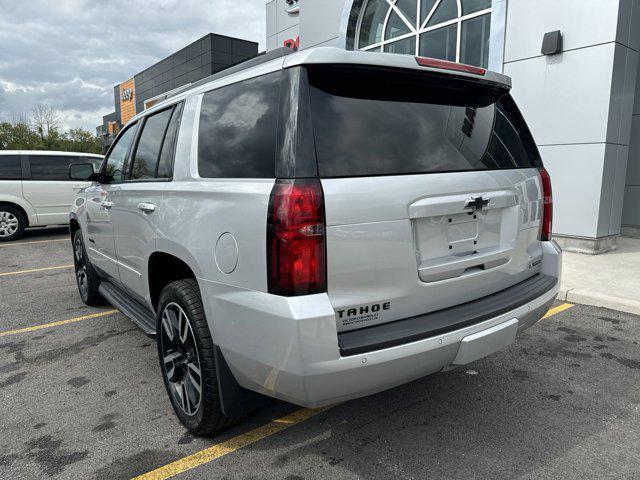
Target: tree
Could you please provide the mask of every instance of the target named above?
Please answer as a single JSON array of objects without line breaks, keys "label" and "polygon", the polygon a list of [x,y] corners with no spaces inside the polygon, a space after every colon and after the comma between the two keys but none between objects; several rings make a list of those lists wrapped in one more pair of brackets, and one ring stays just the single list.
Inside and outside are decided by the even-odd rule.
[{"label": "tree", "polygon": [[60,115],[58,111],[48,105],[38,104],[33,108],[31,121],[23,114],[12,114],[10,122],[0,122],[0,150],[53,150],[92,153],[102,153],[101,141],[90,132],[81,128],[71,129],[64,133],[59,130]]},{"label": "tree", "polygon": [[58,133],[60,115],[56,109],[46,104],[37,103],[32,110],[32,121],[36,131],[43,142],[50,140]]}]

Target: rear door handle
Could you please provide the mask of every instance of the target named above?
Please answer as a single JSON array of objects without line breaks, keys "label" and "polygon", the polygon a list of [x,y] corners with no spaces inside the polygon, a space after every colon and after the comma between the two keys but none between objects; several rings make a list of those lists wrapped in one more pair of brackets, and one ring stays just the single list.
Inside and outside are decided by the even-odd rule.
[{"label": "rear door handle", "polygon": [[138,209],[144,212],[145,213],[151,213],[155,211],[156,209],[156,205],[151,203],[142,202],[138,204]]},{"label": "rear door handle", "polygon": [[112,208],[114,204],[113,202],[107,201],[102,201],[100,204],[102,208],[107,209],[107,210]]}]

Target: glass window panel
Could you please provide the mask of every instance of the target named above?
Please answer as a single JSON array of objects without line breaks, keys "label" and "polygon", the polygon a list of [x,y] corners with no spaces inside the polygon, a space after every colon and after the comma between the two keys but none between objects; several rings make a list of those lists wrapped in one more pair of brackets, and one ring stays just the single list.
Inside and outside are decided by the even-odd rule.
[{"label": "glass window panel", "polygon": [[[540,165],[540,157],[526,125],[510,96],[506,95],[494,103],[487,104],[471,93],[460,96],[459,85],[447,87],[446,82],[418,81],[412,76],[404,77],[396,72],[390,78],[388,73],[357,72],[354,76],[353,69],[310,69],[309,74],[312,117],[319,173],[322,178],[356,176],[428,173],[467,170],[530,168]],[[389,80],[394,84],[393,92],[389,90]]]},{"label": "glass window panel", "polygon": [[417,8],[417,0],[397,0],[396,6],[403,14],[410,23],[415,26],[416,22]]},{"label": "glass window panel", "polygon": [[439,29],[424,33],[420,37],[420,48],[419,52],[420,56],[442,59],[452,61],[456,61],[457,23],[449,26]]},{"label": "glass window panel", "polygon": [[173,110],[171,108],[149,116],[144,124],[136,150],[130,176],[132,180],[155,178],[159,155],[166,129]]},{"label": "glass window panel", "polygon": [[491,0],[462,0],[462,14],[466,15],[490,8],[491,8]]},{"label": "glass window panel", "polygon": [[122,182],[124,179],[124,168],[131,145],[134,139],[137,126],[135,123],[124,132],[113,146],[109,155],[106,161],[105,173],[112,176],[114,178],[114,182]]},{"label": "glass window panel", "polygon": [[385,40],[391,39],[411,32],[410,28],[406,24],[395,11],[391,13],[386,29],[385,34]]},{"label": "glass window panel", "polygon": [[463,22],[461,34],[461,49],[460,62],[483,67],[488,67],[488,61],[490,29],[490,15],[484,15]]},{"label": "glass window panel", "polygon": [[180,122],[183,105],[181,102],[176,107],[172,115],[162,148],[162,151],[158,165],[157,178],[171,178],[173,166],[178,129]]},{"label": "glass window panel", "polygon": [[198,153],[198,167],[200,176],[207,178],[274,178],[280,85],[282,75],[280,71],[234,84],[205,93],[203,97],[199,128]]},{"label": "glass window panel", "polygon": [[32,176],[31,180],[42,181],[69,181],[68,173],[70,164],[75,163],[85,163],[86,159],[84,157],[74,156],[40,155],[29,155],[29,162]]},{"label": "glass window panel", "polygon": [[415,55],[415,45],[416,37],[412,35],[412,37],[404,39],[388,44],[384,46],[384,51],[389,53],[404,54],[408,54]]},{"label": "glass window panel", "polygon": [[422,0],[421,5],[421,25],[427,18],[427,17],[436,3],[438,1],[436,0]]},{"label": "glass window panel", "polygon": [[427,26],[431,26],[439,24],[453,19],[458,17],[458,8],[456,0],[442,0],[429,21]]},{"label": "glass window panel", "polygon": [[0,180],[19,180],[22,178],[21,163],[21,158],[17,155],[0,155]]},{"label": "glass window panel", "polygon": [[389,4],[384,0],[370,0],[367,4],[361,22],[358,47],[362,48],[382,41],[382,35],[383,25],[387,12],[389,8]]}]

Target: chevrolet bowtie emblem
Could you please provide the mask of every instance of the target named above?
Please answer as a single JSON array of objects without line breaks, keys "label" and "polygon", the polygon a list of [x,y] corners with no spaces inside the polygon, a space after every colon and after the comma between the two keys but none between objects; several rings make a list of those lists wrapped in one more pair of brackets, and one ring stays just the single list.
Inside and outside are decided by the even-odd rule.
[{"label": "chevrolet bowtie emblem", "polygon": [[465,204],[464,209],[469,210],[473,212],[477,211],[481,211],[484,207],[488,205],[491,199],[485,199],[481,196],[477,196],[469,200]]}]

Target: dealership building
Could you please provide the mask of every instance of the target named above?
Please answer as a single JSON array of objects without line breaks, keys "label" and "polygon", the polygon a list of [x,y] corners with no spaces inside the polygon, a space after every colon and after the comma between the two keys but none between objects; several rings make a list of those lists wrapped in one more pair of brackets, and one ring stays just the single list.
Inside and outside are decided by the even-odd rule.
[{"label": "dealership building", "polygon": [[108,147],[122,127],[136,114],[140,112],[157,97],[170,91],[209,76],[236,64],[256,56],[258,52],[258,43],[210,33],[126,80],[114,86],[114,112],[103,117],[102,124],[97,127],[97,135],[103,139],[104,146]]},{"label": "dealership building", "polygon": [[552,177],[554,194],[554,236],[567,249],[589,253],[599,253],[614,249],[618,235],[640,236],[640,80],[638,56],[640,45],[640,0],[300,0],[267,0],[266,5],[267,31],[267,50],[296,45],[301,49],[324,45],[347,49],[427,56],[473,64],[506,74],[513,79],[513,94],[530,126],[546,166]]}]

